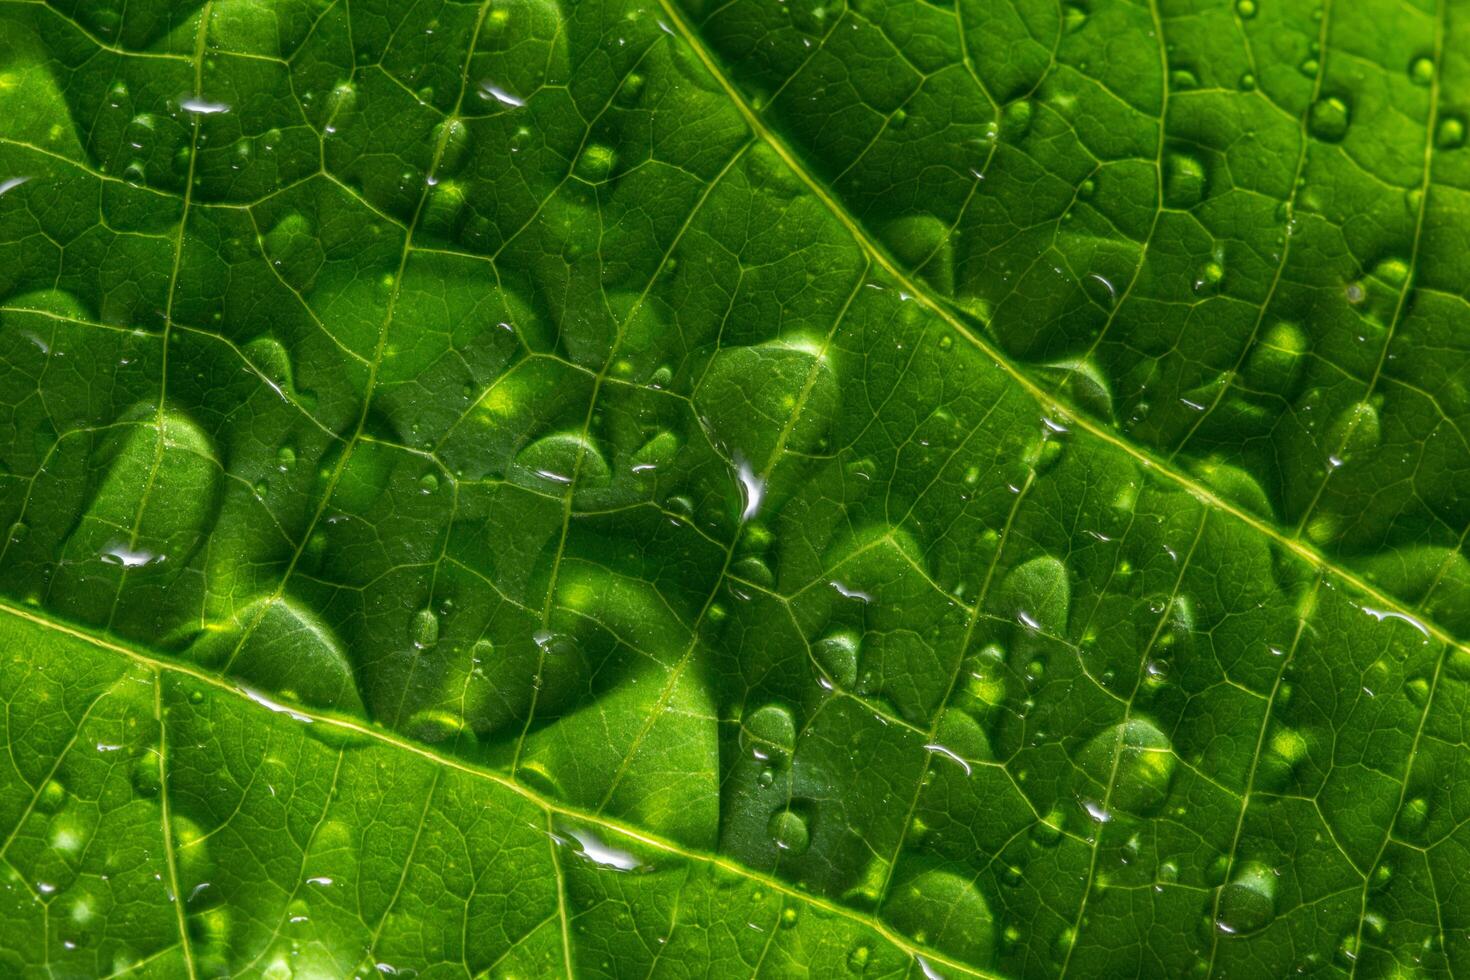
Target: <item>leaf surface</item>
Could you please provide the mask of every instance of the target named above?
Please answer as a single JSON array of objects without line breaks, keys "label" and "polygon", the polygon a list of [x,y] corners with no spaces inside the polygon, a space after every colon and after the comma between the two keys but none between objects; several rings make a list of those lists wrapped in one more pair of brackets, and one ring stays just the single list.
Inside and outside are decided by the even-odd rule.
[{"label": "leaf surface", "polygon": [[1464,374],[1467,57],[1457,4],[1105,3],[522,0],[479,4],[233,0],[77,4],[0,4],[0,672],[7,754],[0,766],[0,962],[14,974],[205,976],[885,975],[1068,976],[1445,975],[1464,970],[1470,923],[1462,894],[1470,616]]}]

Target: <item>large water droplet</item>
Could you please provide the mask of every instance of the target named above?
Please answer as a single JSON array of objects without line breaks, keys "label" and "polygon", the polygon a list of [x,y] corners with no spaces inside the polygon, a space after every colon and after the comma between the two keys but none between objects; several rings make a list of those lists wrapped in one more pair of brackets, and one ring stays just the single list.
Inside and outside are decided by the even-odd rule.
[{"label": "large water droplet", "polygon": [[1275,916],[1275,900],[1277,876],[1270,868],[1255,862],[1247,862],[1240,867],[1233,878],[1220,892],[1216,925],[1221,932],[1228,935],[1241,935],[1254,932],[1268,925]]},{"label": "large water droplet", "polygon": [[1288,322],[1277,322],[1265,331],[1253,347],[1243,373],[1243,380],[1251,390],[1288,399],[1293,396],[1304,365],[1308,346],[1307,336],[1298,325]]},{"label": "large water droplet", "polygon": [[416,650],[426,650],[436,645],[438,641],[440,626],[438,615],[432,609],[424,608],[414,613],[410,621],[409,632],[410,638]]},{"label": "large water droplet", "polygon": [[1171,153],[1166,160],[1165,189],[1165,200],[1169,207],[1187,209],[1198,203],[1204,197],[1206,189],[1206,172],[1203,163],[1194,156],[1181,153]]},{"label": "large water droplet", "polygon": [[746,750],[759,759],[781,764],[789,758],[795,747],[796,731],[795,719],[787,707],[777,704],[769,704],[748,713],[742,723],[741,738]]},{"label": "large water droplet", "polygon": [[1147,815],[1157,811],[1167,799],[1177,763],[1170,741],[1152,722],[1138,718],[1134,718],[1105,730],[1094,737],[1079,757],[1081,765],[1101,786],[1107,787],[1110,777],[1113,781],[1109,805],[1113,808],[1138,815]]},{"label": "large water droplet", "polygon": [[605,181],[611,174],[616,164],[616,155],[614,150],[602,144],[590,144],[583,150],[577,161],[576,172],[583,179],[593,182]]},{"label": "large water droplet", "polygon": [[1461,148],[1466,142],[1466,125],[1463,118],[1453,115],[1446,115],[1439,120],[1435,135],[1435,144],[1437,148],[1446,150]]},{"label": "large water droplet", "polygon": [[1434,60],[1427,56],[1420,56],[1415,58],[1410,62],[1408,70],[1411,81],[1416,85],[1427,87],[1432,84],[1436,68]]},{"label": "large water droplet", "polygon": [[1360,402],[1346,408],[1333,423],[1327,434],[1326,446],[1331,454],[1329,464],[1335,468],[1351,460],[1354,455],[1370,451],[1378,446],[1381,438],[1381,425],[1377,409],[1370,402]]},{"label": "large water droplet", "polygon": [[999,133],[1002,139],[1008,142],[1015,143],[1022,139],[1031,129],[1034,112],[1031,100],[1022,98],[1010,103],[1002,111]]},{"label": "large water droplet", "polygon": [[144,751],[131,765],[130,780],[135,793],[145,797],[155,797],[162,787],[162,777],[161,758],[155,751]]},{"label": "large water droplet", "polygon": [[1310,107],[1308,119],[1308,125],[1311,135],[1317,139],[1329,142],[1337,142],[1343,139],[1349,127],[1351,115],[1350,109],[1346,101],[1337,96],[1328,96],[1320,99]]},{"label": "large water droplet", "polygon": [[769,823],[768,830],[779,849],[794,855],[799,855],[805,852],[809,846],[810,836],[806,820],[801,814],[786,808],[773,814]]},{"label": "large water droplet", "polygon": [[38,810],[44,813],[54,813],[60,810],[66,803],[69,795],[62,783],[53,779],[47,782],[37,796],[35,806]]},{"label": "large water droplet", "polygon": [[1064,637],[1067,631],[1070,603],[1070,584],[1067,568],[1061,560],[1051,556],[1040,556],[1012,569],[1005,577],[1000,592],[1000,599],[1004,614],[1013,617],[1028,628],[1041,631],[1054,636]]},{"label": "large water droplet", "polygon": [[825,637],[813,644],[813,655],[820,667],[838,688],[850,691],[856,683],[860,649],[860,639],[856,633],[844,630]]},{"label": "large water droplet", "polygon": [[995,946],[995,924],[988,902],[971,880],[940,868],[922,871],[896,883],[880,911],[882,917],[903,933],[939,951],[975,966],[983,966],[989,963]]},{"label": "large water droplet", "polygon": [[524,448],[515,458],[518,470],[534,479],[536,485],[544,489],[549,484],[554,487],[564,487],[576,480],[578,491],[598,488],[608,485],[612,473],[602,454],[592,442],[575,433],[556,433],[542,438]]},{"label": "large water droplet", "polygon": [[465,121],[457,117],[452,117],[443,121],[436,127],[435,140],[439,155],[433,170],[433,181],[455,174],[462,168],[469,154],[471,142],[469,130]]}]

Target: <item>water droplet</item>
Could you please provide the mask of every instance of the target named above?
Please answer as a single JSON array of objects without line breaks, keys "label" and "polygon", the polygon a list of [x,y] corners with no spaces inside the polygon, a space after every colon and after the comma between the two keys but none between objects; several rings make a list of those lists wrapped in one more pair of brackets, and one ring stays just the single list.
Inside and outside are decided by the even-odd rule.
[{"label": "water droplet", "polygon": [[775,580],[774,574],[764,559],[758,556],[752,555],[737,560],[731,567],[731,572],[733,576],[765,589],[769,589],[773,587]]},{"label": "water droplet", "polygon": [[1000,136],[1008,142],[1017,142],[1029,132],[1034,114],[1031,101],[1027,99],[1020,99],[1007,105],[1002,111],[1000,127]]},{"label": "water droplet", "polygon": [[1374,275],[1383,281],[1399,288],[1408,280],[1410,269],[1409,264],[1402,259],[1395,257],[1382,259],[1374,266]]},{"label": "water droplet", "polygon": [[438,643],[440,625],[438,616],[432,609],[424,608],[417,611],[413,616],[410,623],[410,637],[416,649],[425,650],[434,646]]},{"label": "water droplet", "polygon": [[68,794],[64,786],[58,781],[53,779],[48,781],[37,796],[35,807],[43,813],[55,813],[65,804],[68,798]]},{"label": "water droplet", "polygon": [[1277,728],[1271,735],[1258,767],[1257,786],[1267,791],[1278,792],[1284,789],[1297,767],[1308,757],[1308,744],[1306,738],[1294,729],[1283,726]]},{"label": "water droplet", "polygon": [[616,154],[611,148],[600,144],[590,144],[583,150],[576,163],[576,173],[584,179],[593,182],[600,182],[606,180],[612,172],[616,163]]},{"label": "water droplet", "polygon": [[1333,423],[1328,432],[1325,445],[1331,454],[1328,464],[1335,468],[1351,460],[1355,454],[1368,452],[1378,447],[1381,437],[1381,425],[1377,409],[1370,402],[1360,402],[1346,408]]},{"label": "water droplet", "polygon": [[1417,837],[1427,824],[1430,810],[1428,802],[1424,797],[1415,797],[1406,802],[1399,813],[1397,823],[1400,829],[1407,835],[1411,837]]},{"label": "water droplet", "polygon": [[1047,814],[1033,824],[1030,832],[1033,840],[1043,846],[1051,847],[1059,843],[1062,838],[1065,817],[1064,812],[1060,807],[1055,807]]},{"label": "water droplet", "polygon": [[1428,56],[1418,56],[1411,61],[1408,69],[1409,77],[1414,84],[1424,87],[1430,86],[1433,81],[1436,68],[1434,60]]},{"label": "water droplet", "polygon": [[157,753],[152,751],[145,751],[132,763],[130,779],[134,792],[141,796],[152,797],[157,795],[162,785],[161,759]]},{"label": "water droplet", "polygon": [[452,742],[461,737],[472,738],[473,734],[468,727],[464,718],[459,714],[449,711],[432,709],[415,713],[403,727],[403,732],[413,739],[429,744],[436,744]]},{"label": "water droplet", "polygon": [[619,89],[616,97],[619,104],[628,107],[635,105],[639,102],[645,85],[644,75],[634,72],[625,77]]},{"label": "water droplet", "polygon": [[927,869],[896,883],[880,910],[880,915],[901,932],[935,949],[972,965],[984,966],[991,960],[995,943],[995,925],[989,905],[984,896],[967,877],[939,869]]},{"label": "water droplet", "polygon": [[1061,560],[1051,556],[1039,556],[1013,569],[1006,576],[1000,589],[1000,599],[1004,613],[1015,618],[1025,627],[1059,637],[1065,637],[1068,625],[1070,601],[1070,583],[1067,568]]},{"label": "water droplet", "polygon": [[777,764],[784,764],[795,748],[796,728],[794,717],[789,709],[780,704],[768,704],[748,714],[742,722],[741,739],[745,749],[758,759],[771,761]]},{"label": "water droplet", "polygon": [[1197,292],[1211,290],[1219,286],[1225,274],[1224,263],[1216,259],[1212,259],[1201,266],[1195,276],[1193,283],[1193,289]]},{"label": "water droplet", "polygon": [[462,168],[469,153],[471,142],[469,130],[464,120],[453,116],[437,125],[433,143],[438,149],[438,156],[429,179],[433,183],[444,177],[454,175]]},{"label": "water droplet", "polygon": [[1235,7],[1237,15],[1243,19],[1251,19],[1255,17],[1257,13],[1257,5],[1256,0],[1237,0]]},{"label": "water droplet", "polygon": [[1079,760],[1083,768],[1104,788],[1112,780],[1110,807],[1138,815],[1146,815],[1157,811],[1166,801],[1177,763],[1170,741],[1152,722],[1134,717],[1107,729],[1095,736],[1082,753]]},{"label": "water droplet", "polygon": [[1242,91],[1253,91],[1257,88],[1258,82],[1257,78],[1253,73],[1245,72],[1239,77],[1238,84]]},{"label": "water droplet", "polygon": [[809,846],[810,838],[806,820],[797,812],[788,809],[777,811],[771,818],[768,829],[778,848],[794,855],[799,855],[805,852]]},{"label": "water droplet", "polygon": [[611,471],[603,455],[594,443],[577,433],[563,432],[546,436],[530,444],[517,455],[516,463],[519,470],[535,480],[537,486],[542,487],[549,483],[557,487],[565,487],[577,480],[578,492],[604,487],[611,481]]},{"label": "water droplet", "polygon": [[1171,153],[1166,160],[1165,191],[1165,201],[1172,208],[1186,209],[1196,204],[1204,197],[1206,188],[1206,173],[1203,163],[1195,157],[1181,153]]},{"label": "water droplet", "polygon": [[1051,950],[1055,962],[1062,963],[1066,961],[1070,952],[1076,941],[1077,935],[1075,927],[1068,926],[1059,932],[1052,944]]},{"label": "water droplet", "polygon": [[657,433],[633,454],[630,460],[632,473],[643,475],[652,475],[661,469],[666,468],[673,462],[680,445],[678,437],[671,431],[664,430]]},{"label": "water droplet", "polygon": [[1346,134],[1350,121],[1350,110],[1347,102],[1337,96],[1327,96],[1320,99],[1312,105],[1309,111],[1308,125],[1311,135],[1317,139],[1329,142],[1337,142],[1342,140]]},{"label": "water droplet", "polygon": [[1243,381],[1253,390],[1286,398],[1292,397],[1304,366],[1308,343],[1306,335],[1297,324],[1281,321],[1270,327],[1253,347],[1243,373]]},{"label": "water droplet", "polygon": [[1223,887],[1220,893],[1216,926],[1225,935],[1241,935],[1255,932],[1269,924],[1276,915],[1275,900],[1277,876],[1270,868],[1255,862],[1247,862],[1238,869],[1232,881]]},{"label": "water droplet", "polygon": [[855,632],[843,631],[823,638],[813,645],[813,655],[820,667],[838,688],[850,691],[856,683],[861,640]]},{"label": "water droplet", "polygon": [[1466,125],[1462,118],[1452,115],[1448,115],[1441,118],[1436,129],[1435,144],[1439,149],[1454,149],[1464,146],[1466,137]]}]

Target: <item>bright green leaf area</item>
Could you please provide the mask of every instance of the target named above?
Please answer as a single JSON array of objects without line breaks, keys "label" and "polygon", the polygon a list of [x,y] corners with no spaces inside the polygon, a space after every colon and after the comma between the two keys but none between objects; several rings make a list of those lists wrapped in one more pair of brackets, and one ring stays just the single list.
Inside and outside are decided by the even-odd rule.
[{"label": "bright green leaf area", "polygon": [[90,0],[0,1],[0,874],[0,974],[62,977],[1227,976],[1443,977],[1470,971],[1470,292],[1470,6],[1460,0]]}]

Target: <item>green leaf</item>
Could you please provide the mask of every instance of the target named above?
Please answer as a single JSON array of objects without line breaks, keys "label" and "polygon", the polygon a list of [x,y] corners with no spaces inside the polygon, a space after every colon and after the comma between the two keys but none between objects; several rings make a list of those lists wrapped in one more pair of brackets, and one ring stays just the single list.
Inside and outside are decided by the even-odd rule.
[{"label": "green leaf", "polygon": [[1456,5],[1284,0],[701,2],[622,0],[389,3],[385,0],[5,1],[0,7],[0,726],[0,963],[7,975],[306,976],[1117,976],[1454,975],[1470,960],[1464,871],[1470,619],[1465,260],[1470,62]]}]

